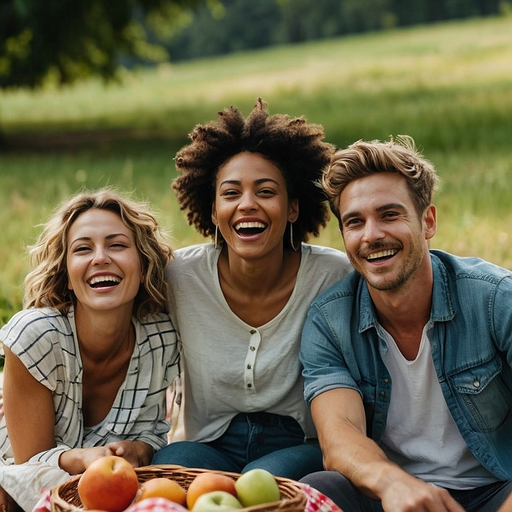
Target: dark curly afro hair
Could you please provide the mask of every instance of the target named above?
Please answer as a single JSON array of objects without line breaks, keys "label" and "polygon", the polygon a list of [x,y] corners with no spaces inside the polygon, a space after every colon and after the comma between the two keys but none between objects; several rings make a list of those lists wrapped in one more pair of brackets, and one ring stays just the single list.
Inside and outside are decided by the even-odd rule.
[{"label": "dark curly afro hair", "polygon": [[[321,227],[325,227],[329,217],[327,197],[317,184],[334,151],[334,146],[323,141],[325,135],[322,125],[308,123],[304,117],[294,118],[281,114],[269,115],[266,104],[260,97],[246,120],[237,108],[230,107],[218,112],[218,120],[204,125],[197,125],[189,135],[191,143],[178,151],[175,158],[176,169],[181,173],[172,184],[181,208],[187,212],[188,223],[207,238],[215,235],[215,226],[211,218],[217,172],[220,166],[235,155],[245,151],[259,153],[274,163],[281,171],[287,185],[289,199],[299,199],[299,216],[293,227],[294,247],[308,240],[309,235],[318,236]],[[289,232],[284,234],[284,242],[286,249],[291,247]]]}]

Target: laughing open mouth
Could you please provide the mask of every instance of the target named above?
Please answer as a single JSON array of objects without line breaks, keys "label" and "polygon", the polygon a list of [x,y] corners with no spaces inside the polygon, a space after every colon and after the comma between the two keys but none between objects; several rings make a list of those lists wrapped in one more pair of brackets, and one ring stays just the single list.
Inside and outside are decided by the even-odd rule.
[{"label": "laughing open mouth", "polygon": [[254,235],[262,233],[266,229],[267,225],[263,223],[259,222],[242,222],[235,226],[235,229],[238,234],[249,236],[250,235]]},{"label": "laughing open mouth", "polygon": [[388,249],[390,250],[385,250],[370,254],[366,258],[367,261],[382,261],[390,258],[394,256],[398,251],[399,250],[393,249]]},{"label": "laughing open mouth", "polygon": [[114,276],[98,276],[92,278],[88,283],[90,287],[95,288],[114,286],[118,285],[121,281],[120,277]]}]

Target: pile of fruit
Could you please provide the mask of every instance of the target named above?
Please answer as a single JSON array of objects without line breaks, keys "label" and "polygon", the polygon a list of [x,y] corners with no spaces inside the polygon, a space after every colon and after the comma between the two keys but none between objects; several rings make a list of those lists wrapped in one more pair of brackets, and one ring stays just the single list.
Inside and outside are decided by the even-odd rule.
[{"label": "pile of fruit", "polygon": [[155,509],[148,500],[159,500],[166,499],[166,512],[225,512],[278,501],[282,497],[276,480],[272,474],[262,469],[252,469],[235,479],[226,474],[206,471],[197,475],[190,483],[187,489],[175,481],[164,477],[155,477],[140,483],[135,469],[122,457],[105,456],[92,463],[81,476],[78,482],[77,490],[84,507],[89,510],[111,512],[141,512]]}]

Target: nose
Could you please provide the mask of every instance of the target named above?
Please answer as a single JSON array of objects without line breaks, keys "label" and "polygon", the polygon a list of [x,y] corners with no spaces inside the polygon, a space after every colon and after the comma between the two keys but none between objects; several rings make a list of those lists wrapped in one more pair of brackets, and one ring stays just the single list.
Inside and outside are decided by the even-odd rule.
[{"label": "nose", "polygon": [[377,240],[384,238],[385,234],[379,222],[372,220],[367,219],[364,226],[363,235],[363,241],[367,243],[371,243]]},{"label": "nose", "polygon": [[240,201],[238,207],[238,209],[242,211],[253,210],[257,208],[257,202],[255,201],[255,197],[253,193],[249,191],[247,191],[241,195]]},{"label": "nose", "polygon": [[94,265],[101,265],[105,264],[110,263],[111,259],[106,249],[102,247],[97,247],[94,252],[92,263]]}]

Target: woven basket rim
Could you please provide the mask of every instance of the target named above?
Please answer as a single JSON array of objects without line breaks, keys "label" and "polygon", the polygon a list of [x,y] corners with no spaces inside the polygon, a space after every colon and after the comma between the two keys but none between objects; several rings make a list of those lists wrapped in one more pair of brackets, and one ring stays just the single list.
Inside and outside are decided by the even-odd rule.
[{"label": "woven basket rim", "polygon": [[[281,492],[281,500],[271,503],[242,508],[237,512],[304,512],[307,500],[306,494],[298,482],[284,477],[275,477]],[[191,468],[169,464],[151,465],[135,468],[140,483],[152,478],[159,477],[167,477],[180,482],[188,491],[188,485],[198,474],[206,472],[223,474],[236,479],[241,475],[237,473],[216,470],[207,470],[199,468]],[[50,504],[51,512],[84,512],[84,508],[78,495],[77,486],[81,475],[76,475],[66,482],[51,489],[50,494]]]}]

